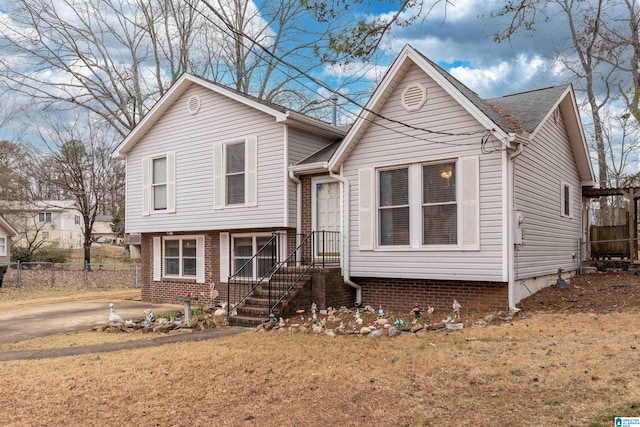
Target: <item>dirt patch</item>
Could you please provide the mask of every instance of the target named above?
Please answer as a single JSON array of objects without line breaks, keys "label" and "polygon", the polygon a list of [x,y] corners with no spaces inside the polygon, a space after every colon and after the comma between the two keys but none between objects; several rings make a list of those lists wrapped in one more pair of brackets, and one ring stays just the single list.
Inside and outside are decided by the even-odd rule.
[{"label": "dirt patch", "polygon": [[636,310],[640,307],[640,276],[625,272],[607,272],[588,274],[571,278],[566,289],[558,289],[554,286],[548,287],[521,301],[517,306],[525,312],[572,313],[606,313]]}]

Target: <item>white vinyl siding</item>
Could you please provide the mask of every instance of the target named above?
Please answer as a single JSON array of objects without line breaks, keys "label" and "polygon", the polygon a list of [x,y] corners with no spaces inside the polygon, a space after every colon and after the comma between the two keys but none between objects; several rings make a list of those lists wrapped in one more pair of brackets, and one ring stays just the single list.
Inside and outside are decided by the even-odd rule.
[{"label": "white vinyl siding", "polygon": [[[454,136],[448,135],[418,134],[424,138],[412,138],[401,125],[391,126],[386,121],[384,127],[375,125],[379,118],[374,119],[374,124],[369,125],[354,147],[343,167],[344,174],[351,184],[350,220],[351,277],[371,277],[487,281],[503,281],[503,210],[502,153],[499,149],[485,154],[481,148],[483,127],[461,106],[438,85],[413,64],[390,94],[380,114],[419,127],[438,131],[471,134]],[[368,238],[375,237],[376,179],[372,171],[414,164],[442,163],[443,159],[457,159],[457,245],[422,245],[422,234],[412,232],[412,244],[408,247],[372,247],[373,243]],[[401,105],[401,94],[405,87],[413,82],[425,85],[429,95],[426,102],[418,112],[407,112]],[[417,186],[417,206],[421,207],[422,187]],[[421,230],[421,216],[419,212],[417,221],[410,225]],[[499,141],[489,140],[487,147],[500,147]],[[373,206],[373,215],[362,214],[369,206]]]},{"label": "white vinyl siding", "polygon": [[[523,279],[556,274],[559,267],[569,271],[577,269],[577,257],[572,257],[578,250],[578,242],[581,236],[582,212],[576,207],[581,206],[580,179],[561,114],[557,124],[552,118],[548,119],[536,133],[534,138],[525,148],[522,154],[516,158],[514,168],[514,188],[515,209],[523,214],[526,221],[522,224],[523,236],[522,245],[518,245],[515,257],[515,279]],[[565,190],[568,186],[569,200],[565,200]],[[564,214],[568,207],[569,215]]]},{"label": "white vinyl siding", "polygon": [[[284,125],[275,122],[273,117],[220,95],[200,86],[195,85],[186,90],[132,149],[127,158],[127,191],[126,204],[127,220],[126,224],[127,232],[150,232],[216,230],[251,228],[282,227],[283,223],[283,207],[286,194],[283,185],[286,176],[284,152]],[[246,158],[249,163],[255,158],[255,167],[246,168],[247,181],[253,182],[246,189],[246,206],[235,206],[231,209],[214,209],[219,192],[214,184],[214,147],[222,142],[246,140],[253,135],[257,136],[253,153]],[[155,212],[149,216],[143,215],[144,205],[143,195],[150,192],[140,190],[143,186],[143,159],[158,156],[171,151],[175,151],[175,213],[170,215],[164,211]],[[198,95],[202,101],[200,111],[195,115],[190,115],[185,105],[192,95]]]}]

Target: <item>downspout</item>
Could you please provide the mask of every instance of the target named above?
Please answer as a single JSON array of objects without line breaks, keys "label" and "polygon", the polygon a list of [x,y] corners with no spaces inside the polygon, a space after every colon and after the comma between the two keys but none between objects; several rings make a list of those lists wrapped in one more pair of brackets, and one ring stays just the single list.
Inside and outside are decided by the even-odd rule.
[{"label": "downspout", "polygon": [[518,310],[515,304],[515,258],[514,223],[515,201],[514,195],[515,187],[515,160],[523,151],[525,142],[528,135],[527,133],[520,135],[509,134],[509,142],[515,141],[517,145],[515,150],[511,153],[507,153],[507,158],[508,162],[507,167],[507,195],[508,199],[507,202],[508,210],[507,214],[508,254],[508,304],[510,310]]},{"label": "downspout", "polygon": [[297,193],[296,198],[296,246],[299,245],[299,237],[302,232],[302,189],[301,180],[297,177],[293,171],[289,171],[289,179],[296,184],[296,189]]},{"label": "downspout", "polygon": [[334,173],[333,171],[329,170],[329,174],[332,178],[336,179],[342,183],[344,188],[344,201],[342,206],[343,230],[343,248],[342,252],[343,256],[343,278],[344,282],[356,290],[355,306],[358,307],[362,305],[362,286],[350,280],[350,196],[350,185],[349,181],[346,177]]}]

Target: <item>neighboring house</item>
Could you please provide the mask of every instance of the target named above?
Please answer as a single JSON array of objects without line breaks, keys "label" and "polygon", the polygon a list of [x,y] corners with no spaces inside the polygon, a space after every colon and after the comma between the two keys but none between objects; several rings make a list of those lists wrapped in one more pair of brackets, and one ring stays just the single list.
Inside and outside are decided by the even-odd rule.
[{"label": "neighboring house", "polygon": [[[328,252],[339,255],[344,285],[319,298],[321,309],[351,296],[353,303],[409,312],[415,303],[450,311],[454,297],[467,309],[509,309],[526,296],[554,282],[559,268],[570,275],[578,269],[578,243],[583,231],[582,186],[593,185],[594,177],[572,87],[567,86],[547,88],[486,101],[408,45],[400,54],[346,136],[337,128],[188,75],[182,77],[117,149],[114,155],[127,160],[127,233],[141,233],[144,300],[172,301],[186,292],[200,292],[207,302],[206,284],[225,283],[268,239],[271,231],[309,236],[313,232],[340,232],[340,248],[326,250],[323,233],[314,241],[314,258]],[[291,238],[277,252],[298,256]],[[313,283],[313,299],[325,284]]]},{"label": "neighboring house", "polygon": [[75,203],[70,200],[45,200],[47,201],[24,202],[4,202],[3,207],[5,214],[19,232],[15,242],[15,246],[26,246],[28,240],[32,242],[41,242],[43,246],[55,245],[67,249],[81,249],[83,242],[83,227],[81,214],[75,207]]},{"label": "neighboring house", "polygon": [[114,218],[110,215],[97,215],[95,219],[92,231],[92,240],[98,243],[113,244],[118,242],[116,234],[111,228],[112,218]]},{"label": "neighboring house", "polygon": [[0,265],[4,264],[8,264],[10,261],[10,240],[18,234],[16,230],[12,227],[2,215],[0,215]]}]

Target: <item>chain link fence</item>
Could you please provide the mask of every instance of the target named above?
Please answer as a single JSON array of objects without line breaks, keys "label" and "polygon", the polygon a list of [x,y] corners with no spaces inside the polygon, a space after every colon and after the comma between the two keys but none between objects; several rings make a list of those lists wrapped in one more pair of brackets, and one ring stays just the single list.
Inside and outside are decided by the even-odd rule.
[{"label": "chain link fence", "polygon": [[7,287],[41,288],[50,287],[69,289],[105,289],[138,288],[140,277],[140,264],[133,263],[83,264],[40,262],[16,263],[0,264],[0,273],[6,269],[1,279],[0,286]]}]

